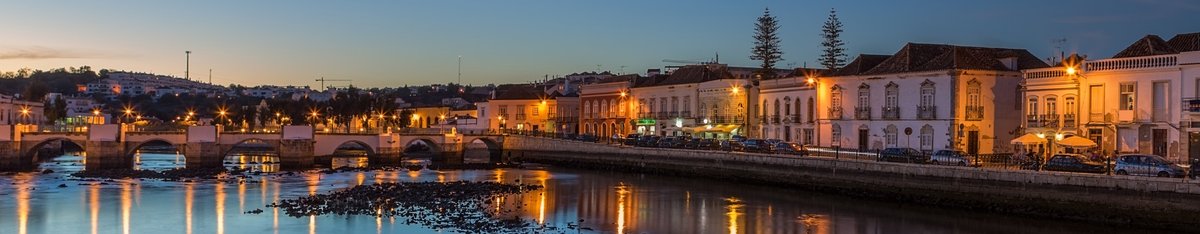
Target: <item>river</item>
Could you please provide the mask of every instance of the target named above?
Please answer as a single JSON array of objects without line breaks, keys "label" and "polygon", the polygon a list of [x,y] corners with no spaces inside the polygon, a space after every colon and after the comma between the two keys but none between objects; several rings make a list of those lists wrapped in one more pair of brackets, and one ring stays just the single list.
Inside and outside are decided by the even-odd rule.
[{"label": "river", "polygon": [[[0,174],[0,233],[392,233],[434,233],[439,231],[416,225],[408,225],[398,218],[329,215],[294,218],[266,206],[274,201],[330,191],[357,185],[385,182],[473,180],[530,183],[544,185],[543,190],[497,199],[503,207],[533,223],[546,226],[547,233],[577,233],[566,226],[582,221],[583,233],[1091,233],[1125,233],[1146,231],[1053,220],[1035,219],[925,207],[885,202],[858,200],[800,190],[699,179],[572,169],[530,164],[523,169],[444,171],[372,171],[325,174],[314,170],[288,175],[277,173],[245,180],[220,183],[215,181],[171,182],[152,180],[115,180],[108,182],[91,182],[65,179],[67,174],[82,169],[80,156],[65,155],[40,164],[41,169],[55,170],[50,174],[31,172]],[[179,154],[138,154],[138,168],[163,169],[181,167],[184,159]],[[336,159],[335,164],[350,166],[366,164],[363,158]],[[229,162],[256,161],[262,157],[230,157]],[[259,215],[244,212],[261,208]],[[268,166],[264,170],[277,170]]]}]

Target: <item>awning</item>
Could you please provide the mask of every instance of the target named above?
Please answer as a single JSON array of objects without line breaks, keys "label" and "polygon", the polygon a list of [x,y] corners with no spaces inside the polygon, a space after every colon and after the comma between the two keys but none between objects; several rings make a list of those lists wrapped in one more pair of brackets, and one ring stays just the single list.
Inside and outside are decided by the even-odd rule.
[{"label": "awning", "polygon": [[731,124],[729,125],[704,125],[692,128],[691,128],[693,132],[720,132],[729,133],[733,131],[739,129],[740,125]]},{"label": "awning", "polygon": [[1057,142],[1058,144],[1069,147],[1094,147],[1098,145],[1091,140],[1086,138],[1076,136],[1072,136]]},{"label": "awning", "polygon": [[1027,134],[1012,140],[1011,143],[1014,144],[1021,144],[1025,145],[1040,144],[1046,143],[1046,140],[1031,133],[1027,133]]}]

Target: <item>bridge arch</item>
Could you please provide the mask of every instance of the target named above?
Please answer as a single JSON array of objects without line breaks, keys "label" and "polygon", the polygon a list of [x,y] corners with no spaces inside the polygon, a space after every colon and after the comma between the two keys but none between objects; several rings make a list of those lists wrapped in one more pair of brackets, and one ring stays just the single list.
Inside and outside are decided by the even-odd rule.
[{"label": "bridge arch", "polygon": [[138,142],[126,142],[129,143],[134,143],[134,145],[128,145],[125,155],[132,156],[138,152],[142,148],[149,145],[169,145],[173,147],[178,151],[182,151],[182,143],[176,142],[163,138],[153,138]]},{"label": "bridge arch", "polygon": [[375,150],[373,146],[365,142],[359,140],[355,140],[347,140],[343,141],[335,146],[332,153],[329,155],[334,155],[344,146],[350,144],[357,145],[361,147],[365,150],[367,154],[366,156],[371,156],[376,154]]},{"label": "bridge arch", "polygon": [[[80,149],[86,150],[86,144],[66,137],[50,137],[52,138],[43,139],[34,143],[28,145],[28,147],[21,147],[21,160],[27,162],[35,162],[43,159],[39,153],[40,149],[48,144],[55,142],[61,142],[68,143],[72,144]],[[50,158],[58,156],[59,155],[54,155]],[[22,142],[23,145],[28,142]]]},{"label": "bridge arch", "polygon": [[[474,137],[476,138],[463,139],[465,140],[462,153],[465,162],[486,162],[490,163],[502,161],[503,145],[495,139],[484,137]],[[467,153],[473,149],[479,149],[472,147],[478,145],[484,145],[483,149],[487,151],[487,158],[482,160],[478,159],[474,154],[470,157]]]},{"label": "bridge arch", "polygon": [[236,149],[240,146],[245,146],[249,142],[261,142],[269,146],[274,153],[278,156],[280,152],[280,148],[278,144],[274,144],[270,141],[266,139],[253,137],[249,138],[242,139],[233,144],[225,145],[221,151],[221,156],[222,158],[226,157]]},{"label": "bridge arch", "polygon": [[429,152],[437,154],[443,151],[440,144],[430,138],[420,137],[421,138],[416,138],[409,141],[403,145],[404,152],[410,152],[411,147],[414,147],[418,142],[423,144],[428,148]]}]

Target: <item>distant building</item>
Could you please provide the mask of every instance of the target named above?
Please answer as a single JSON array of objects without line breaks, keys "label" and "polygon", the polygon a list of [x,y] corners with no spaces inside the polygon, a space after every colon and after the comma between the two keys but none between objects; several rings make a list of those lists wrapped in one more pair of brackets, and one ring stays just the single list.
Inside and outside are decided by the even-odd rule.
[{"label": "distant building", "polygon": [[43,103],[41,102],[28,101],[20,100],[13,96],[0,94],[0,122],[8,125],[17,124],[41,124],[45,122]]}]

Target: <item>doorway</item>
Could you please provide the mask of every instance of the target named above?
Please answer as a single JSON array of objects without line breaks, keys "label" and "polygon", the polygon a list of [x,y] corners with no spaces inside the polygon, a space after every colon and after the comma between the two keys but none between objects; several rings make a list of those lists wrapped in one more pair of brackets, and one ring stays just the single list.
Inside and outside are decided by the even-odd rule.
[{"label": "doorway", "polygon": [[866,150],[868,149],[869,139],[869,130],[867,129],[859,129],[858,138],[858,149],[861,150]]},{"label": "doorway", "polygon": [[967,138],[967,153],[970,155],[977,155],[979,151],[979,140],[978,131],[972,130],[973,131],[968,131]]},{"label": "doorway", "polygon": [[1166,129],[1153,129],[1152,134],[1153,154],[1159,156],[1166,157],[1167,145],[1166,139],[1167,137],[1167,133]]}]

